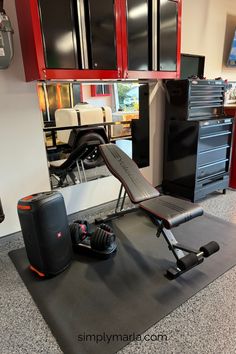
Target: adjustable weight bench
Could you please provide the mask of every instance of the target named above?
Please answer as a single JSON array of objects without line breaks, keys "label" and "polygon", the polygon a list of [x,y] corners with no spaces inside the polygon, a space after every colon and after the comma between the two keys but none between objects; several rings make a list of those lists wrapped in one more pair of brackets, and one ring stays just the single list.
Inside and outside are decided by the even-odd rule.
[{"label": "adjustable weight bench", "polygon": [[[171,229],[203,214],[203,209],[199,206],[187,201],[169,196],[162,195],[143,177],[134,161],[117,146],[113,144],[101,144],[99,148],[105,163],[110,171],[121,183],[121,187],[117,203],[115,216],[126,214],[123,209],[125,197],[127,193],[132,203],[137,205],[149,215],[152,221],[157,227],[157,237],[163,235],[169,249],[173,254],[176,260],[176,267],[172,267],[167,270],[167,277],[174,278],[203,262],[204,258],[211,255],[219,250],[219,246],[214,240],[196,250],[178,243],[171,231]],[[121,205],[120,212],[118,212],[120,200],[122,200]],[[122,191],[124,187],[125,192],[122,198]]]}]

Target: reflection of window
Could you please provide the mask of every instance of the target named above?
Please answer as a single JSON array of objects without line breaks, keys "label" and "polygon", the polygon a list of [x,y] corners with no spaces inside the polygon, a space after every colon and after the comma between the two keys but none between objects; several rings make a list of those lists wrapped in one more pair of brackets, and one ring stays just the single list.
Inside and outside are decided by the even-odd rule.
[{"label": "reflection of window", "polygon": [[91,96],[110,96],[111,94],[111,85],[104,84],[100,84],[98,85],[91,85]]},{"label": "reflection of window", "polygon": [[139,84],[133,83],[128,83],[126,84],[122,83],[118,83],[117,86],[118,97],[119,107],[119,111],[123,111],[134,112],[139,110]]},{"label": "reflection of window", "polygon": [[62,83],[51,84],[39,83],[38,86],[38,93],[40,104],[40,108],[43,115],[43,119],[45,126],[55,126],[55,110],[62,108],[69,108],[74,106],[74,102],[77,103],[81,102],[81,95],[80,84],[76,84]]}]

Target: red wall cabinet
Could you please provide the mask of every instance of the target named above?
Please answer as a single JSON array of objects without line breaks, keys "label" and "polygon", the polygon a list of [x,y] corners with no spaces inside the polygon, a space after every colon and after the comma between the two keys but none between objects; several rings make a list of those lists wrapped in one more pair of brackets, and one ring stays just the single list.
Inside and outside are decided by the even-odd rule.
[{"label": "red wall cabinet", "polygon": [[53,79],[116,79],[127,78],[134,79],[175,78],[179,77],[180,67],[181,0],[104,0],[99,2],[95,0],[16,0],[16,6],[25,71],[26,81]]},{"label": "red wall cabinet", "polygon": [[181,32],[181,16],[182,0],[127,0],[121,2],[121,8],[123,63],[123,76],[126,78],[155,78],[164,79],[179,78],[180,74],[180,54]]}]

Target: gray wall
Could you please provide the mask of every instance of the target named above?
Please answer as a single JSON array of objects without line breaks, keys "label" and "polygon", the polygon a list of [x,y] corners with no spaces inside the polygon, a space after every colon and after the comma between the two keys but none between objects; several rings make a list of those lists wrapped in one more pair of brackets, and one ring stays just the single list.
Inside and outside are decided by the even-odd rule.
[{"label": "gray wall", "polygon": [[8,0],[3,3],[6,11],[10,17],[14,31],[14,41],[15,53],[13,61],[9,69],[4,70],[0,70],[0,157],[0,195],[6,217],[5,221],[0,226],[0,236],[2,236],[19,230],[16,208],[17,200],[21,197],[35,192],[49,189],[48,171],[41,124],[41,120],[37,96],[35,83],[25,83],[21,52],[16,17],[14,0]]}]

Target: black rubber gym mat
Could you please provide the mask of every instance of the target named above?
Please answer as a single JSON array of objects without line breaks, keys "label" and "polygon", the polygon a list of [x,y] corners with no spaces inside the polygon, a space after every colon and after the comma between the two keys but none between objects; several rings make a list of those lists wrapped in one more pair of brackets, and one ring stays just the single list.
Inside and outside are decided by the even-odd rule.
[{"label": "black rubber gym mat", "polygon": [[236,264],[236,225],[232,224],[208,215],[197,218],[174,229],[175,236],[180,241],[196,248],[212,240],[216,240],[220,245],[220,251],[204,261],[201,265],[184,274],[176,280],[169,280],[164,277],[165,269],[172,264],[173,256],[168,250],[163,238],[156,239],[155,235],[156,229],[147,217],[140,211],[123,217],[113,222],[113,226],[118,237],[118,251],[114,258],[106,260],[91,259],[85,256],[77,256],[70,268],[56,277],[48,280],[37,280],[28,269],[28,263],[25,250],[21,249],[10,252],[10,256],[29,291],[65,354],[114,353],[126,345],[134,336],[142,333],[226,271]]}]

